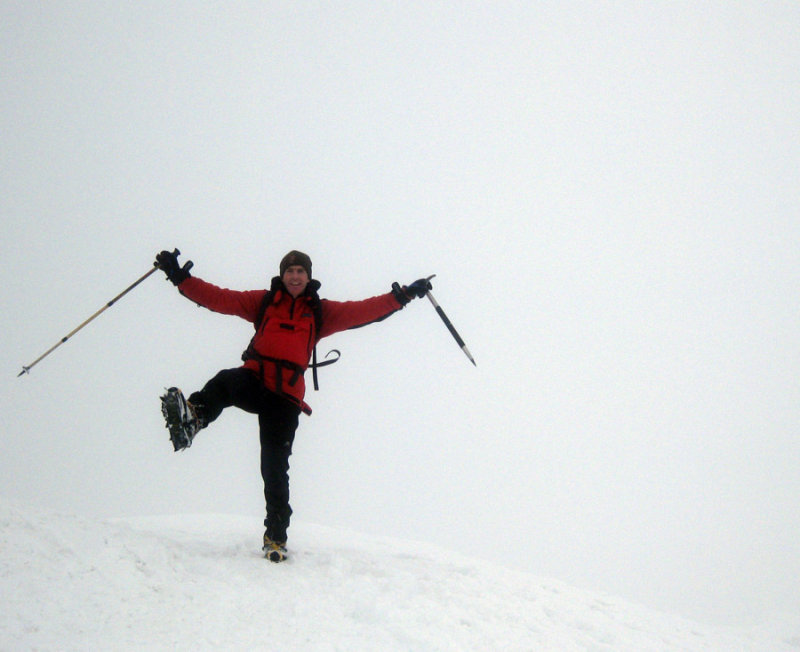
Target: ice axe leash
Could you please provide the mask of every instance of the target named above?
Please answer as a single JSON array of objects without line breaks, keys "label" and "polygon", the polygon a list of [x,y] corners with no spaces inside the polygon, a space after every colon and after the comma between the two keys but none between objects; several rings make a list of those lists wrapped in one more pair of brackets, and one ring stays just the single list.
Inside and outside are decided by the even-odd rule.
[{"label": "ice axe leash", "polygon": [[[18,375],[18,377],[29,373],[34,366],[51,353],[62,344],[66,342],[75,334],[87,325],[126,294],[159,269],[155,262],[153,268],[120,293],[82,323],[61,339],[58,342],[27,366],[23,366],[22,370]],[[183,267],[188,271],[193,265],[192,261],[187,261]],[[173,253],[176,256],[180,255],[179,249],[175,249]]]},{"label": "ice axe leash", "polygon": [[[477,366],[474,359],[463,340],[441,307],[435,299],[429,289],[426,293],[427,298],[430,300],[436,311],[462,350],[475,367]],[[437,275],[433,274],[425,279],[429,281]]]}]

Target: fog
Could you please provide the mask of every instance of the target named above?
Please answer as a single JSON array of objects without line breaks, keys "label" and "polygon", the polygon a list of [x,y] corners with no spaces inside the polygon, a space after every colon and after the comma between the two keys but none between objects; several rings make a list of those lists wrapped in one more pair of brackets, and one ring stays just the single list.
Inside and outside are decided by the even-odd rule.
[{"label": "fog", "polygon": [[0,213],[2,296],[0,494],[73,514],[104,516],[211,513],[252,515],[257,540],[263,515],[256,418],[230,409],[185,452],[173,454],[157,398],[171,384],[193,392],[220,369],[237,366],[253,330],[249,323],[196,308],[157,273],[18,379],[17,373],[149,269],[157,250],[178,247],[200,278],[235,289],[266,288],[285,252],[295,248],[309,253],[324,298],[360,299],[435,272],[434,293],[478,361],[472,367],[427,301],[416,301],[384,322],[322,340],[320,354],[339,348],[342,360],[320,371],[321,390],[306,395],[315,413],[301,419],[292,459],[292,501],[296,520],[429,542],[704,621],[729,624],[800,609],[800,410],[798,314],[800,215],[800,7],[790,2],[550,2],[138,3],[4,3],[0,9]]}]

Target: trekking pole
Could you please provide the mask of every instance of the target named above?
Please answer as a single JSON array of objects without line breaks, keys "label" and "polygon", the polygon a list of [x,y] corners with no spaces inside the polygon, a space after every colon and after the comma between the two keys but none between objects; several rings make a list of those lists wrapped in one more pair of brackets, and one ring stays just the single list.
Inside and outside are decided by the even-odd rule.
[{"label": "trekking pole", "polygon": [[[427,291],[426,295],[433,305],[436,311],[462,350],[466,355],[475,367],[477,366],[475,361],[463,340],[443,310],[435,299],[430,291]],[[435,274],[428,277],[426,280],[431,281],[429,280],[436,276]]]},{"label": "trekking pole", "polygon": [[[154,267],[115,297],[99,310],[65,336],[49,349],[28,365],[23,367],[18,377],[30,373],[31,368],[51,353],[89,323],[114,304],[118,300],[142,282],[153,273],[158,270],[157,263],[154,263]],[[187,261],[184,268],[189,269],[192,265],[191,261]],[[176,248],[173,253],[177,256],[181,253]]]}]

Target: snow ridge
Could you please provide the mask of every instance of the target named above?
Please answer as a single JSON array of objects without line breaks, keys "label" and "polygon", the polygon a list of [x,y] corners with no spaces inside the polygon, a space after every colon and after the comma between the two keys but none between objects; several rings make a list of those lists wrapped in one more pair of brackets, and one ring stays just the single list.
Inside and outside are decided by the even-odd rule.
[{"label": "snow ridge", "polygon": [[300,522],[292,524],[289,561],[275,565],[261,558],[259,519],[231,515],[171,516],[102,521],[40,511],[0,498],[0,591],[3,607],[0,617],[0,650],[75,650],[104,649],[193,650],[230,649],[341,650],[615,650],[761,650],[798,652],[800,637],[735,632],[708,627],[608,597],[413,542],[367,536]]}]

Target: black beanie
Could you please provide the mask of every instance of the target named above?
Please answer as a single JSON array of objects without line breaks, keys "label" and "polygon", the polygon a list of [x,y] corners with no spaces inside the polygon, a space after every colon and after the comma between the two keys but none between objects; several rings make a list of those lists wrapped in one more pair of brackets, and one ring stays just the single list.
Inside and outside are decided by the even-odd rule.
[{"label": "black beanie", "polygon": [[296,250],[292,250],[281,260],[279,268],[281,278],[282,277],[287,268],[294,265],[298,265],[303,267],[311,279],[312,275],[312,263],[310,257],[304,253]]}]

